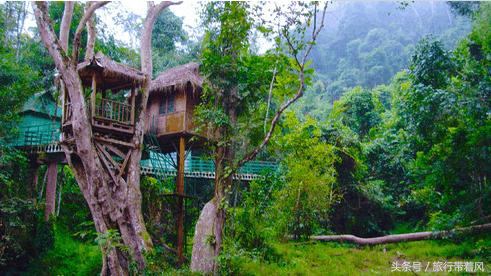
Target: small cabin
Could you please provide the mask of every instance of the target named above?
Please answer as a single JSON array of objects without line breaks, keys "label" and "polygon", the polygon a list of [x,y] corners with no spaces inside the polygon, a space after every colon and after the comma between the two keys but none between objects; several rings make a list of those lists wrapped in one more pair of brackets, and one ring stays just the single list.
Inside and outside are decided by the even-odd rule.
[{"label": "small cabin", "polygon": [[196,130],[193,120],[193,116],[195,108],[199,103],[202,89],[202,79],[199,74],[199,65],[193,62],[172,68],[158,75],[151,83],[150,92],[147,108],[146,131],[155,135],[161,141],[165,141],[165,144],[172,142],[178,138],[184,136],[188,138],[191,136],[199,136]]},{"label": "small cabin", "polygon": [[[94,57],[79,64],[77,68],[84,90],[90,91],[90,104],[88,108],[93,130],[110,135],[130,135],[134,133],[135,120],[136,116],[135,111],[136,92],[141,86],[144,80],[144,74],[136,69],[130,67],[116,62],[101,53],[97,53]],[[63,128],[70,127],[71,123],[71,102],[67,93],[65,93],[64,98],[62,125]]]}]

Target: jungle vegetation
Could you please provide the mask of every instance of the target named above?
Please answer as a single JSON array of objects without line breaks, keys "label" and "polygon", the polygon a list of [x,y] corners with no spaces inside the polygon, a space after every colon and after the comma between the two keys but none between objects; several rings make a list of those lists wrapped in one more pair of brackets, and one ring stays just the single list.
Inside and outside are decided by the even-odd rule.
[{"label": "jungle vegetation", "polygon": [[[304,94],[279,120],[268,143],[257,154],[260,159],[277,161],[279,170],[264,172],[264,178],[248,182],[231,181],[222,192],[226,201],[222,248],[217,258],[217,273],[247,275],[302,273],[309,274],[389,273],[393,260],[469,260],[491,262],[491,237],[489,233],[452,235],[443,241],[425,241],[368,247],[307,241],[311,235],[344,234],[371,237],[393,234],[452,229],[491,222],[491,68],[491,4],[485,2],[379,3],[354,2],[330,6],[325,22],[307,63]],[[55,65],[41,42],[37,26],[25,31],[25,21],[32,8],[22,2],[6,2],[0,5],[0,215],[0,273],[38,275],[51,273],[65,275],[92,275],[100,272],[104,249],[112,248],[127,251],[118,231],[97,234],[89,209],[69,166],[59,166],[57,214],[47,222],[43,220],[45,165],[39,172],[39,185],[33,187],[29,178],[30,164],[25,153],[8,144],[18,133],[19,112],[29,97],[40,91],[49,91],[56,99],[59,94],[54,85]],[[233,146],[234,154],[224,171],[261,142],[270,125],[264,119],[292,94],[298,82],[298,69],[282,44],[276,49],[261,49],[255,37],[269,35],[267,22],[254,22],[254,8],[211,4],[201,6],[201,18],[205,31],[198,36],[188,33],[181,19],[168,10],[161,13],[155,23],[151,42],[154,73],[191,61],[199,62],[206,76],[224,87],[238,86],[249,93],[237,104],[238,120],[231,124],[214,101],[204,101],[197,114],[201,120],[223,128],[221,140]],[[164,196],[173,189],[174,178],[141,177],[142,215],[154,246],[153,250],[144,253],[146,273],[191,274],[188,262],[178,269],[175,254],[169,249],[175,241],[173,198]],[[124,42],[105,30],[104,21],[96,17],[98,33],[95,47],[115,60],[138,68],[141,61],[136,41],[142,29],[143,18],[109,4],[108,8],[133,39]],[[186,179],[187,188],[195,199],[186,201],[187,257],[191,256],[194,227],[202,208],[214,195],[213,181]],[[53,2],[48,5],[55,32],[59,32],[64,2]],[[85,7],[77,2],[74,8],[74,22],[81,17]],[[128,268],[130,273],[143,273],[133,262]],[[220,64],[228,64],[226,75],[221,74]],[[210,146],[205,153],[213,156],[217,149]],[[210,85],[203,94],[210,96],[214,91]],[[272,77],[275,81],[274,89],[269,88]],[[84,31],[81,45],[88,37]],[[232,48],[224,50],[223,42]]]}]

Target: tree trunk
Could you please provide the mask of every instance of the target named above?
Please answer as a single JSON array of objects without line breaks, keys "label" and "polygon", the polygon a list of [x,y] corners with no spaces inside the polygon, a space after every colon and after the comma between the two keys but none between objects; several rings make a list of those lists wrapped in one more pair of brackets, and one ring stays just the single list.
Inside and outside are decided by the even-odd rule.
[{"label": "tree trunk", "polygon": [[67,162],[72,170],[91,212],[96,229],[99,234],[106,234],[110,229],[115,230],[119,233],[124,244],[131,252],[123,252],[120,247],[112,246],[104,250],[102,275],[127,275],[130,261],[135,261],[141,271],[145,266],[143,251],[152,249],[152,244],[144,223],[141,208],[140,173],[140,162],[143,148],[144,122],[150,82],[152,74],[151,51],[151,34],[154,23],[159,13],[168,6],[181,3],[164,1],[155,6],[152,2],[148,2],[149,9],[144,24],[144,29],[142,35],[141,52],[142,70],[146,77],[142,87],[143,93],[137,122],[135,124],[135,132],[131,141],[133,146],[128,149],[128,160],[126,168],[115,174],[114,169],[107,165],[93,136],[90,117],[87,111],[84,97],[83,88],[76,68],[78,63],[79,47],[82,32],[87,24],[89,29],[88,50],[92,54],[95,37],[95,29],[92,20],[93,12],[109,2],[95,2],[88,4],[73,38],[71,58],[67,53],[69,28],[73,12],[73,5],[66,3],[60,31],[60,41],[56,37],[49,16],[46,2],[33,2],[34,14],[41,38],[61,75],[63,88],[67,93],[71,103],[71,119],[72,131],[64,132],[61,144],[66,156]]},{"label": "tree trunk", "polygon": [[[235,150],[233,146],[233,142],[229,141],[225,146],[218,146],[215,151],[215,188],[214,197],[211,201],[207,203],[209,209],[203,209],[201,214],[199,220],[211,220],[211,222],[205,223],[198,221],[196,228],[193,246],[191,270],[204,273],[217,273],[218,267],[217,258],[221,252],[223,240],[223,234],[226,218],[226,209],[229,203],[230,191],[233,183]],[[229,95],[223,100],[232,126],[236,125],[237,119],[236,105],[237,93],[237,87],[231,89]],[[221,127],[219,137],[228,137],[228,129]],[[211,243],[209,238],[203,237],[204,234],[208,235],[212,232]],[[214,215],[210,216],[211,210],[214,210]]]},{"label": "tree trunk", "polygon": [[228,202],[228,193],[226,193],[227,187],[231,187],[232,179],[232,175],[225,175],[226,151],[226,147],[217,147],[215,155],[215,190],[213,199],[206,204],[201,213],[195,229],[195,234],[193,244],[191,267],[192,271],[207,273],[217,272],[217,264],[216,259],[220,253],[223,239],[223,231],[226,215],[226,206]]},{"label": "tree trunk", "polygon": [[445,231],[423,232],[419,232],[404,234],[389,235],[380,237],[368,238],[362,238],[352,235],[331,235],[311,236],[309,239],[319,241],[326,241],[349,242],[354,243],[360,245],[372,245],[394,243],[412,241],[416,241],[430,239],[440,239],[451,236],[452,234],[459,233],[477,233],[491,230],[491,223],[487,223],[489,224],[478,225],[467,227],[454,229]]},{"label": "tree trunk", "polygon": [[214,227],[217,207],[214,198],[203,207],[195,228],[195,232],[193,242],[192,256],[190,268],[193,271],[208,273],[212,272],[214,268],[215,259],[214,238],[213,240],[214,232]]},{"label": "tree trunk", "polygon": [[51,216],[55,214],[56,191],[57,181],[57,162],[55,161],[50,161],[48,165],[47,172],[46,196],[45,213],[45,220],[47,221],[50,217]]}]

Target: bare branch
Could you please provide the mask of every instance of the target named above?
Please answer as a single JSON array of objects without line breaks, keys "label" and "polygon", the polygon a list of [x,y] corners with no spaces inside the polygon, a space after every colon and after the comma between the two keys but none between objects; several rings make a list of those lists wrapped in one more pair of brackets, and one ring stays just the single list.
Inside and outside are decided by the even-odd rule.
[{"label": "bare branch", "polygon": [[257,147],[247,154],[237,163],[236,168],[240,167],[246,163],[254,158],[268,143],[271,138],[275,128],[283,112],[292,104],[296,101],[303,95],[305,79],[304,78],[303,69],[300,73],[300,83],[298,88],[296,94],[282,105],[275,114],[271,122],[271,125],[269,130],[265,136],[262,142]]},{"label": "bare branch", "polygon": [[74,37],[73,41],[72,50],[72,62],[75,66],[76,65],[78,61],[80,43],[82,32],[86,24],[91,18],[96,10],[105,5],[109,3],[111,1],[99,1],[101,2],[96,2],[91,4],[90,6],[85,12],[77,27]]},{"label": "bare branch", "polygon": [[[96,32],[95,19],[93,16],[87,21],[86,25],[88,37],[87,35],[87,42],[86,47],[85,58],[86,60],[92,58],[94,55],[94,51],[96,36]],[[86,11],[88,10],[91,5],[92,2],[87,2]]]},{"label": "bare branch", "polygon": [[[294,51],[294,56],[299,68],[298,77],[299,75],[299,86],[294,96],[282,104],[275,114],[271,122],[269,130],[266,134],[262,142],[258,146],[248,153],[237,163],[236,168],[240,167],[249,161],[256,157],[256,156],[269,142],[278,123],[281,116],[286,109],[295,102],[301,97],[303,96],[305,85],[305,67],[307,59],[318,36],[321,30],[324,26],[324,22],[325,16],[327,9],[327,0],[323,8],[323,12],[320,25],[318,28],[314,27],[312,38],[307,42],[308,46],[304,53],[301,64],[299,61]],[[289,35],[285,34],[284,35],[291,50],[295,50],[296,49],[289,39]]]},{"label": "bare branch", "polygon": [[147,16],[144,22],[143,31],[141,41],[141,69],[143,73],[151,77],[153,69],[151,54],[151,38],[155,21],[162,10],[172,5],[178,5],[182,3],[182,1],[176,2],[164,1],[160,3],[156,6],[151,1],[147,3],[148,7]]},{"label": "bare branch", "polygon": [[304,54],[302,61],[302,64],[305,64],[307,61],[308,56],[309,56],[315,42],[320,32],[324,26],[325,17],[327,10],[328,1],[326,1],[323,8],[322,16],[321,20],[320,25],[317,29],[317,31],[315,28],[316,24],[314,24],[313,34],[310,42],[307,47],[306,52],[305,50]]},{"label": "bare branch", "polygon": [[59,71],[63,71],[63,69],[68,65],[69,61],[58,39],[55,34],[54,30],[50,23],[51,19],[49,18],[47,5],[45,1],[37,1],[33,3],[33,7],[35,19],[43,42],[48,51],[53,58],[55,65]]},{"label": "bare branch", "polygon": [[267,121],[269,117],[269,111],[271,103],[273,89],[274,87],[274,82],[276,77],[277,69],[277,61],[276,63],[273,71],[273,75],[270,83],[268,97],[266,113],[264,121],[264,133],[266,134],[267,125]]},{"label": "bare branch", "polygon": [[66,53],[68,51],[68,47],[69,37],[70,27],[72,20],[75,3],[70,1],[71,2],[65,2],[64,12],[63,15],[60,27],[60,34],[59,34],[61,46]]}]

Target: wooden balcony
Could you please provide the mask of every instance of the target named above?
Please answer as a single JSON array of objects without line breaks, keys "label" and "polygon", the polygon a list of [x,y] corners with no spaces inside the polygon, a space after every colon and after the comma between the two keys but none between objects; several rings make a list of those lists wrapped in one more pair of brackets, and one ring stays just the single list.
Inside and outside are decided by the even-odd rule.
[{"label": "wooden balcony", "polygon": [[92,112],[92,123],[93,127],[100,130],[104,132],[113,132],[111,131],[133,134],[134,130],[134,110],[131,105],[125,103],[107,99],[102,99],[95,104],[94,108],[94,112]]},{"label": "wooden balcony", "polygon": [[[88,113],[91,118],[91,122],[94,129],[106,133],[116,133],[133,134],[134,130],[134,122],[135,118],[134,109],[131,105],[126,103],[107,99],[103,99],[96,102],[94,106],[94,112],[88,107]],[[62,121],[63,128],[71,127],[72,111],[71,103],[64,103],[64,111]]]}]

